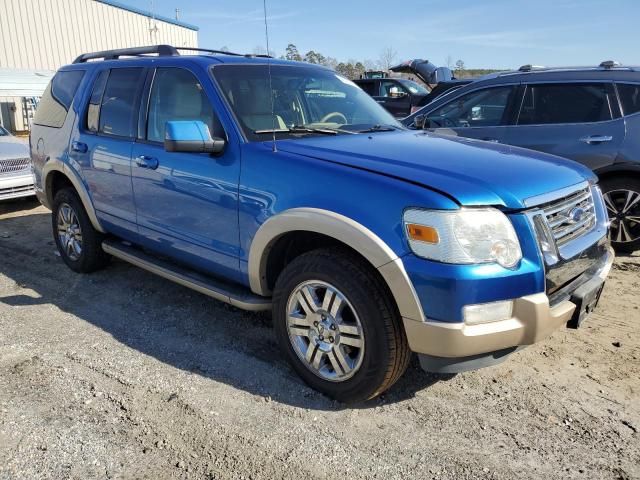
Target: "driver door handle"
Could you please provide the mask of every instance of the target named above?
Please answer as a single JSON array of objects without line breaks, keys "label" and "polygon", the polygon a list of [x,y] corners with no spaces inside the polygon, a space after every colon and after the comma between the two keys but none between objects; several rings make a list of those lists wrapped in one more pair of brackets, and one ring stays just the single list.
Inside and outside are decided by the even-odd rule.
[{"label": "driver door handle", "polygon": [[580,141],[591,145],[595,144],[599,144],[604,142],[608,142],[613,140],[613,137],[609,135],[590,135],[592,136],[587,136],[580,138]]},{"label": "driver door handle", "polygon": [[152,169],[154,170],[158,168],[159,162],[157,158],[144,155],[141,155],[136,158],[135,162],[138,167]]}]

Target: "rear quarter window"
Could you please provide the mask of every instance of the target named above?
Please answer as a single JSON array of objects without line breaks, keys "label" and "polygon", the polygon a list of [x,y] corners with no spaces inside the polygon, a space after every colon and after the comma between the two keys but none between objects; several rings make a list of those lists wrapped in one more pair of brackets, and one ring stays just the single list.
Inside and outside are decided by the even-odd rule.
[{"label": "rear quarter window", "polygon": [[612,91],[607,83],[569,83],[565,84],[528,84],[517,125],[573,124],[578,123],[590,123],[609,120],[613,118],[612,106],[615,100],[612,96]]},{"label": "rear quarter window", "polygon": [[617,85],[619,95],[623,110],[623,114],[626,116],[640,112],[640,84],[618,84]]},{"label": "rear quarter window", "polygon": [[57,72],[47,87],[39,103],[34,119],[34,124],[50,127],[59,128],[63,126],[69,109],[73,101],[75,95],[85,73],[83,70],[74,70]]}]

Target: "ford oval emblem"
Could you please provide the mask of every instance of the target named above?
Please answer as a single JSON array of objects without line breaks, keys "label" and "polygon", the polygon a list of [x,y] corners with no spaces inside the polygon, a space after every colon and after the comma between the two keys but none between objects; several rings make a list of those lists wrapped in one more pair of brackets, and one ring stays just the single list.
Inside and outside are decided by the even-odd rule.
[{"label": "ford oval emblem", "polygon": [[570,211],[567,216],[568,217],[568,221],[573,224],[580,222],[583,218],[585,214],[586,213],[584,209],[580,207],[576,207],[571,210]]}]

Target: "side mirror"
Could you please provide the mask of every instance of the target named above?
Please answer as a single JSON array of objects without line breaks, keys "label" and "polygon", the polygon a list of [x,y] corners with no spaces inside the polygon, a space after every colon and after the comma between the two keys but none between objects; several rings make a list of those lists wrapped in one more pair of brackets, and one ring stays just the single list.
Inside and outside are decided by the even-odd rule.
[{"label": "side mirror", "polygon": [[389,97],[392,98],[402,98],[408,95],[407,94],[407,93],[394,86],[389,89]]},{"label": "side mirror", "polygon": [[427,119],[426,115],[422,114],[418,115],[416,115],[413,122],[415,128],[420,130],[425,128],[425,125],[427,121]]},{"label": "side mirror", "polygon": [[208,126],[202,121],[192,120],[194,121],[170,121],[166,123],[165,128],[164,147],[167,152],[181,152],[204,153],[220,154],[224,151],[226,143],[225,139],[212,137]]}]

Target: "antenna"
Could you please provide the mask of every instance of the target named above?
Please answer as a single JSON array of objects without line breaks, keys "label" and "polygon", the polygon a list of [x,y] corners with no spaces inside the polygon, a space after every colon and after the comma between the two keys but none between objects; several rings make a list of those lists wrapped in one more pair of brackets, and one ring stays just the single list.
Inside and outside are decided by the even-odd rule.
[{"label": "antenna", "polygon": [[158,29],[155,16],[154,5],[154,1],[150,0],[150,4],[151,16],[149,19],[149,30],[150,44],[154,44],[153,34],[158,32]]},{"label": "antenna", "polygon": [[[274,95],[272,86],[271,63],[271,58],[268,58],[267,61],[268,69],[269,87],[271,103],[272,129],[272,144],[273,142],[272,151],[277,153],[276,136],[275,108]],[[265,27],[265,32],[267,55],[269,56],[270,49],[269,46],[269,39],[268,28],[267,11],[266,0],[263,0],[264,19]]]}]

